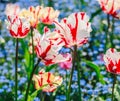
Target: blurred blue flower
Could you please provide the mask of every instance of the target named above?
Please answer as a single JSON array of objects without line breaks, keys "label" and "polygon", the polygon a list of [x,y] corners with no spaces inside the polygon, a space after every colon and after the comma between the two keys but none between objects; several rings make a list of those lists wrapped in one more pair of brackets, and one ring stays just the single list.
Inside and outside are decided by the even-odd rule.
[{"label": "blurred blue flower", "polygon": [[81,86],[85,86],[86,85],[86,81],[83,79],[81,79],[80,82]]},{"label": "blurred blue flower", "polygon": [[12,90],[13,89],[10,88],[6,89],[6,93],[7,91],[8,93],[12,91]]},{"label": "blurred blue flower", "polygon": [[111,98],[107,98],[106,101],[112,101],[112,99]]},{"label": "blurred blue flower", "polygon": [[21,94],[20,94],[17,99],[18,99],[18,101],[22,99],[23,99],[24,96]]},{"label": "blurred blue flower", "polygon": [[37,97],[33,99],[35,100],[33,101],[39,101],[41,100]]},{"label": "blurred blue flower", "polygon": [[93,90],[91,89],[86,91],[88,92],[87,93],[90,95],[94,94],[93,93]]},{"label": "blurred blue flower", "polygon": [[2,88],[5,90],[9,89],[8,88],[8,85],[4,85]]},{"label": "blurred blue flower", "polygon": [[27,80],[27,78],[23,77],[21,78],[20,79],[18,83],[19,86],[23,85],[23,83],[24,85]]},{"label": "blurred blue flower", "polygon": [[3,93],[4,91],[4,89],[0,89],[0,93]]}]

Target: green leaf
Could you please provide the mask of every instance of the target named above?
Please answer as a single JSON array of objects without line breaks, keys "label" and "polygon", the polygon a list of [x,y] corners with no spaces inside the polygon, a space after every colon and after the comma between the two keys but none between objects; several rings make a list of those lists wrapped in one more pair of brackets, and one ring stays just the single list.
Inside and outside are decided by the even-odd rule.
[{"label": "green leaf", "polygon": [[29,95],[28,94],[28,98],[27,101],[33,101],[32,97]]},{"label": "green leaf", "polygon": [[87,60],[83,60],[86,64],[87,65],[91,68],[96,72],[97,79],[103,84],[105,84],[105,80],[104,82],[103,77],[100,73],[100,67],[99,67],[95,64],[92,62]]},{"label": "green leaf", "polygon": [[58,67],[57,66],[55,63],[54,65],[46,66],[46,72],[48,72],[54,68]]},{"label": "green leaf", "polygon": [[22,48],[23,46],[23,50],[24,56],[23,54],[25,61],[25,65],[24,63],[26,71],[28,76],[29,77],[32,70],[32,66],[31,68],[32,64],[30,64],[30,54],[28,49],[28,45],[26,44],[24,40],[20,40],[21,44]]},{"label": "green leaf", "polygon": [[37,95],[39,90],[37,90],[31,94],[31,98],[34,99]]}]

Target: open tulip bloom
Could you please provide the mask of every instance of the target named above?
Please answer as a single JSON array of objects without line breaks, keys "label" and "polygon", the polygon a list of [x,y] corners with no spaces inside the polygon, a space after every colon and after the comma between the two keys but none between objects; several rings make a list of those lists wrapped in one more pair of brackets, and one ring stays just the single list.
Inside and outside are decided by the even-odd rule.
[{"label": "open tulip bloom", "polygon": [[114,74],[120,74],[120,52],[117,52],[116,49],[110,48],[110,50],[109,48],[104,56],[104,59],[106,66],[107,71]]},{"label": "open tulip bloom", "polygon": [[116,18],[120,19],[120,0],[98,0],[99,3],[101,7],[104,12],[111,15]]},{"label": "open tulip bloom", "polygon": [[81,12],[77,12],[79,13],[73,13],[66,18],[62,19],[60,23],[58,21],[54,21],[54,23],[56,27],[56,29],[61,36],[65,43],[66,48],[67,47],[70,47],[76,45],[78,46],[76,47],[79,47],[86,43],[87,42],[89,37],[90,37],[90,32],[92,31],[91,28],[91,23],[89,23],[89,17],[85,14],[87,13]]},{"label": "open tulip bloom", "polygon": [[24,18],[21,18],[17,16],[8,16],[8,20],[7,23],[8,27],[7,25],[9,31],[10,31],[11,36],[15,38],[22,38],[26,37],[30,29],[30,25],[28,21]]},{"label": "open tulip bloom", "polygon": [[57,36],[57,32],[52,32],[44,33],[42,37],[39,32],[36,30],[34,30],[34,37],[33,35],[34,43],[34,47],[35,51],[37,54],[38,58],[42,59],[40,60],[42,61],[46,64],[44,65],[48,65],[57,63],[66,61],[70,60],[69,54],[67,57],[64,57],[61,53],[60,55],[59,51],[62,47],[63,45],[61,41],[62,40],[58,40],[60,39],[54,37],[53,34],[56,34]]},{"label": "open tulip bloom", "polygon": [[37,6],[35,7],[31,6],[27,9],[20,10],[22,11],[19,13],[20,18],[21,17],[27,18],[25,19],[28,20],[30,22],[30,26],[33,28],[37,28],[36,27],[40,21],[38,20],[40,19],[39,16],[40,12],[43,7],[41,6]]},{"label": "open tulip bloom", "polygon": [[55,19],[58,18],[59,14],[59,11],[57,10],[55,10],[51,7],[43,7],[40,12],[39,15],[40,21],[45,24],[49,24],[48,25],[52,24]]},{"label": "open tulip bloom", "polygon": [[33,79],[31,80],[33,80],[35,84],[35,87],[38,91],[40,89],[45,92],[54,92],[52,91],[56,90],[57,87],[61,85],[63,80],[60,76],[56,76],[49,72],[45,72],[42,68],[42,70],[40,70],[38,75],[33,75]]}]

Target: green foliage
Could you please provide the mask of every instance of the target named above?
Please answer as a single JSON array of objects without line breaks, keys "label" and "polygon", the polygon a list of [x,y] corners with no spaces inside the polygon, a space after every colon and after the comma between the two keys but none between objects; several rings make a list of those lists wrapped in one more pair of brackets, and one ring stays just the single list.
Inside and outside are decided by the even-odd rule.
[{"label": "green foliage", "polygon": [[99,67],[95,64],[92,62],[88,60],[83,60],[86,64],[88,66],[93,69],[96,73],[97,79],[103,84],[105,84],[105,80],[104,82],[103,77],[100,73],[100,67]]}]

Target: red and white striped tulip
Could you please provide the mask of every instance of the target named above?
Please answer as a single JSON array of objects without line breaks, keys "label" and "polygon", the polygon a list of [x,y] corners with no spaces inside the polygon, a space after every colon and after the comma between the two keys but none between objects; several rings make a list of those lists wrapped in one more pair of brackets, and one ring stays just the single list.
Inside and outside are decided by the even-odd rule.
[{"label": "red and white striped tulip", "polygon": [[57,36],[57,32],[49,32],[45,34],[44,32],[43,36],[40,36],[39,32],[35,31],[33,38],[34,36],[38,36],[40,37],[35,37],[34,39],[35,51],[37,54],[38,58],[40,58],[45,64],[46,65],[54,64],[56,63],[63,62],[69,60],[70,57],[66,57],[66,59],[61,53],[60,55],[59,51],[62,47],[63,45],[62,41],[54,37],[53,34],[55,35],[56,34]]},{"label": "red and white striped tulip", "polygon": [[117,52],[117,50],[112,48],[110,48],[110,50],[109,48],[104,56],[104,59],[106,66],[107,71],[114,74],[120,74],[120,52]]},{"label": "red and white striped tulip", "polygon": [[45,72],[42,68],[41,72],[40,70],[38,75],[34,75],[32,80],[33,80],[35,84],[35,88],[38,90],[42,89],[42,91],[47,92],[51,92],[55,91],[57,87],[61,85],[63,81],[62,77],[53,75],[53,74],[49,72]]},{"label": "red and white striped tulip", "polygon": [[104,12],[111,15],[116,18],[120,19],[120,0],[98,0],[99,3],[101,7]]},{"label": "red and white striped tulip", "polygon": [[75,45],[77,45],[79,47],[86,43],[87,42],[89,37],[90,37],[90,32],[92,31],[91,28],[91,23],[89,23],[89,17],[85,14],[87,13],[81,12],[77,12],[79,13],[73,13],[66,18],[62,19],[60,23],[58,21],[54,21],[55,25],[56,25],[56,29],[61,36],[65,43],[66,48],[67,47],[71,47]]},{"label": "red and white striped tulip", "polygon": [[7,27],[12,37],[17,38],[23,38],[27,36],[30,29],[30,25],[28,21],[24,18],[20,18],[17,16],[8,16],[8,18],[7,22],[8,26]]},{"label": "red and white striped tulip", "polygon": [[39,14],[40,20],[42,23],[50,25],[51,24],[52,24],[55,19],[58,18],[59,14],[59,11],[57,10],[55,10],[51,7],[45,7],[43,8],[42,8]]}]

